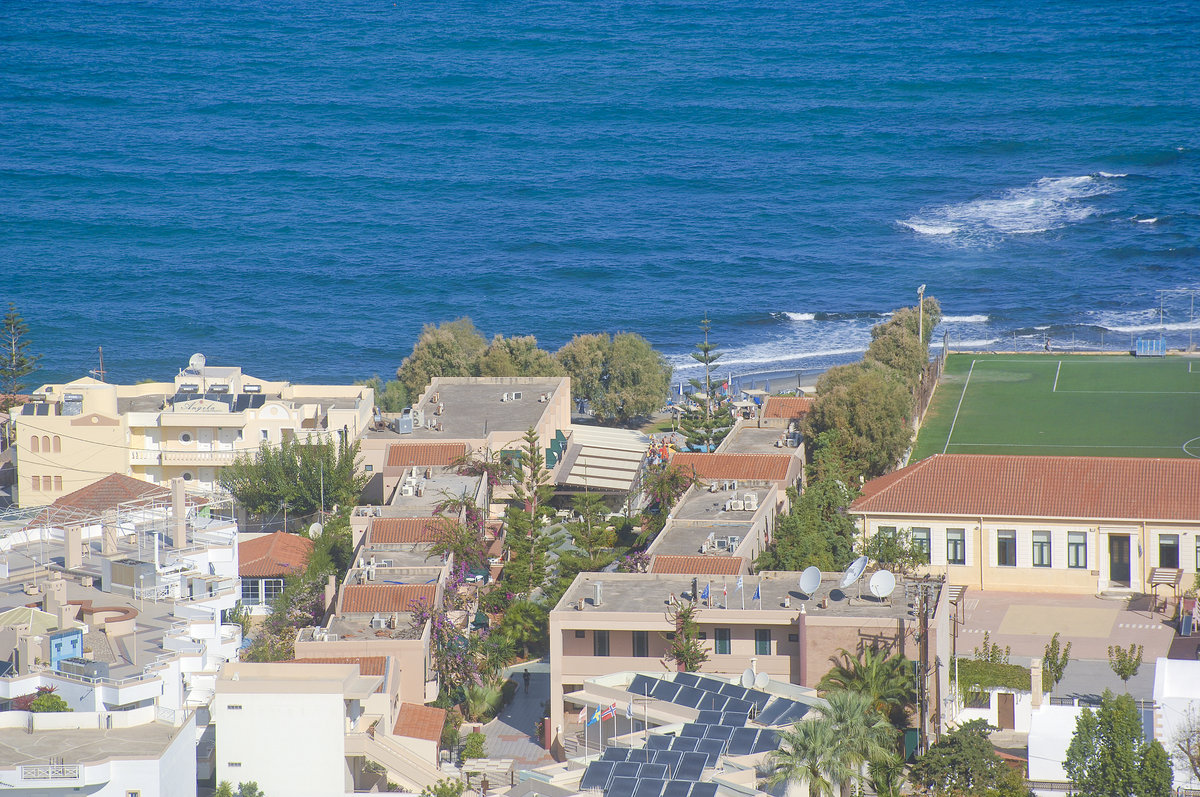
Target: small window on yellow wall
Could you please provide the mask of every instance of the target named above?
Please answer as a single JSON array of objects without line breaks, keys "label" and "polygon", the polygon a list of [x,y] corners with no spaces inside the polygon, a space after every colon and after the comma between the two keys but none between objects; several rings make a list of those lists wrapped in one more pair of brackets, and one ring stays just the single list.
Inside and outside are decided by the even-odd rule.
[{"label": "small window on yellow wall", "polygon": [[40,491],[41,487],[40,488],[41,483],[40,476],[31,476],[31,489],[35,491]]},{"label": "small window on yellow wall", "polygon": [[51,476],[42,476],[42,489],[45,491],[49,491],[53,489]]},{"label": "small window on yellow wall", "polygon": [[54,476],[54,490],[58,491],[62,490],[62,476]]},{"label": "small window on yellow wall", "polygon": [[60,436],[55,435],[52,440],[52,453],[61,453],[61,440]]},{"label": "small window on yellow wall", "polygon": [[30,451],[34,453],[40,453],[40,441],[39,437],[35,435],[30,437]]}]

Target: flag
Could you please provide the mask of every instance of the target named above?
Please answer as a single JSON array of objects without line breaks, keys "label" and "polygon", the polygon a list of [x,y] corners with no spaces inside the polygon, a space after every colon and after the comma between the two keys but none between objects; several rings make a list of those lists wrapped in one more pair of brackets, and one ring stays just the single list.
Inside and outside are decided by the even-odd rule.
[{"label": "flag", "polygon": [[578,717],[578,721],[581,723],[586,723],[587,719],[587,711],[585,706],[580,709]]},{"label": "flag", "polygon": [[756,590],[753,596],[752,600],[761,600],[760,586],[756,586]]},{"label": "flag", "polygon": [[701,600],[708,600],[710,596],[709,584],[706,585],[700,596]]},{"label": "flag", "polygon": [[735,593],[740,592],[743,588],[743,577],[739,576],[736,583]]},{"label": "flag", "polygon": [[601,721],[609,719],[614,719],[616,714],[616,703],[604,708],[600,717]]},{"label": "flag", "polygon": [[601,716],[601,710],[598,706],[595,711],[588,720],[587,725],[590,725],[600,721],[602,717]]},{"label": "flag", "polygon": [[632,701],[629,701],[626,708],[626,715],[627,719],[633,720],[632,719],[634,715],[634,711]]},{"label": "flag", "polygon": [[727,584],[728,583],[723,580],[723,598],[727,599]]}]

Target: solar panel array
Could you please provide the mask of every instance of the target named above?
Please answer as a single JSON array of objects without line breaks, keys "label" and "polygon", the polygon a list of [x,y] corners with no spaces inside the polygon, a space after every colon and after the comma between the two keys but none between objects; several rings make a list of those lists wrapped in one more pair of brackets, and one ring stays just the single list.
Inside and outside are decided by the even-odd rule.
[{"label": "solar panel array", "polygon": [[766,692],[691,673],[676,673],[673,681],[638,674],[627,689],[630,693],[697,709],[697,720],[686,724],[674,735],[649,734],[645,749],[608,747],[599,760],[589,763],[580,784],[580,789],[600,789],[609,797],[716,797],[717,783],[699,781],[705,768],[715,766],[722,755],[739,756],[775,750],[778,745],[778,732],[768,727],[748,726],[752,714],[754,723],[764,726],[776,726],[794,723],[807,713],[809,706],[784,698],[774,697]]}]

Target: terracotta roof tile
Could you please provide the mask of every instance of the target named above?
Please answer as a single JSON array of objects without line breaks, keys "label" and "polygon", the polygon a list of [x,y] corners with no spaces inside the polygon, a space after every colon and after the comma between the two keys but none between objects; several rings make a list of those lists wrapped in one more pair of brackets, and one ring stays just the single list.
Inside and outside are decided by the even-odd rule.
[{"label": "terracotta roof tile", "polygon": [[431,530],[436,519],[430,516],[422,517],[382,518],[373,519],[370,526],[369,539],[371,544],[416,544],[433,542],[434,536]]},{"label": "terracotta roof tile", "polygon": [[651,558],[650,573],[667,574],[726,575],[737,575],[744,572],[745,562],[741,557],[721,556],[656,555]]},{"label": "terracotta roof tile", "polygon": [[368,656],[366,657],[307,657],[290,660],[294,663],[325,664],[358,664],[361,676],[382,676],[386,674],[387,656]]},{"label": "terracotta roof tile", "polygon": [[763,481],[781,481],[786,479],[793,459],[790,454],[678,453],[672,457],[672,463],[681,467],[692,470],[701,480],[725,479]]},{"label": "terracotta roof tile", "polygon": [[866,483],[862,496],[851,504],[851,512],[863,514],[953,515],[1044,518],[1200,521],[1200,460],[1095,457],[953,455],[940,454]]},{"label": "terracotta roof tile", "polygon": [[399,710],[393,732],[394,735],[426,740],[440,743],[446,713],[445,709],[409,703],[402,703]]},{"label": "terracotta roof tile", "polygon": [[87,516],[97,516],[124,503],[140,500],[169,498],[170,492],[167,488],[121,474],[111,474],[89,485],[57,499],[49,507],[31,520],[27,528],[50,522],[54,516],[54,509],[66,510],[76,515]]},{"label": "terracotta roof tile", "polygon": [[239,563],[239,575],[243,577],[258,577],[281,576],[305,568],[314,546],[313,541],[295,534],[279,531],[238,544]]},{"label": "terracotta roof tile", "polygon": [[432,584],[368,584],[343,586],[341,613],[379,613],[410,612],[416,603],[432,604],[436,598],[437,584]]},{"label": "terracotta roof tile", "polygon": [[766,399],[762,415],[764,419],[799,419],[811,411],[814,399],[802,397],[787,397],[771,396]]},{"label": "terracotta roof tile", "polygon": [[469,451],[467,443],[417,443],[395,443],[388,446],[386,468],[441,466],[450,465]]}]

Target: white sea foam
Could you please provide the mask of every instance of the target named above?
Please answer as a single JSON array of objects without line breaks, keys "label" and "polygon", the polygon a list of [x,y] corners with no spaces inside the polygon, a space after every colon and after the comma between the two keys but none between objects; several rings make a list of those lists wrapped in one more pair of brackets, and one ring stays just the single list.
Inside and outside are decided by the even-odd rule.
[{"label": "white sea foam", "polygon": [[1000,338],[959,341],[951,338],[950,343],[952,349],[956,349],[960,348],[967,349],[982,349],[991,347],[1001,342]]},{"label": "white sea foam", "polygon": [[1029,185],[1005,191],[998,198],[982,198],[962,203],[932,208],[898,223],[922,235],[950,235],[969,240],[1005,235],[1033,234],[1060,228],[1087,219],[1098,211],[1087,200],[1119,190],[1110,183],[1089,175],[1042,178]]},{"label": "white sea foam", "polygon": [[961,324],[976,323],[974,324],[987,323],[989,320],[989,316],[980,314],[981,315],[945,316],[942,317],[942,322],[949,324]]},{"label": "white sea foam", "polygon": [[1123,173],[1110,173],[1101,171],[1097,173],[1099,177],[1112,179],[1119,178],[1125,178],[1130,175]]},{"label": "white sea foam", "polygon": [[811,321],[815,320],[815,313],[803,313],[785,312],[782,314],[790,320],[795,321]]},{"label": "white sea foam", "polygon": [[1158,221],[1157,217],[1151,217],[1149,218],[1136,218],[1132,220],[1137,223],[1146,224],[1151,223],[1155,223]]}]

